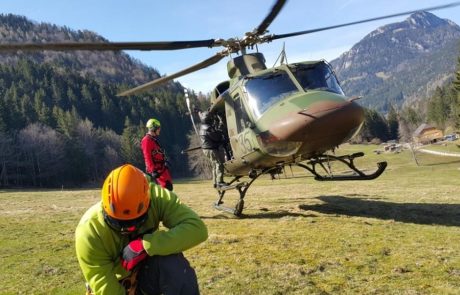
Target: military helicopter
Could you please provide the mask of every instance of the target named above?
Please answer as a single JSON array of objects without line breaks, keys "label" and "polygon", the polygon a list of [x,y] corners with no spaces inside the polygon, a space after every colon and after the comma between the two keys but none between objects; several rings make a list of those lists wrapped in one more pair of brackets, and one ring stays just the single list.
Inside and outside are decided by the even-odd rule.
[{"label": "military helicopter", "polygon": [[[218,62],[227,56],[236,53],[241,54],[229,60],[227,67],[229,79],[217,85],[211,93],[211,105],[208,111],[217,118],[216,122],[224,129],[227,140],[227,158],[224,164],[226,172],[233,179],[225,186],[217,187],[218,197],[215,208],[241,216],[244,206],[244,198],[251,184],[261,175],[268,174],[274,177],[287,166],[298,166],[312,174],[317,181],[371,180],[380,176],[387,167],[387,162],[379,162],[375,171],[370,173],[355,166],[355,159],[365,155],[361,153],[335,155],[332,151],[359,131],[364,119],[364,110],[356,101],[360,97],[346,97],[330,65],[323,60],[287,64],[283,63],[277,67],[267,68],[263,54],[259,52],[248,53],[247,50],[257,48],[257,45],[275,40],[318,32],[378,20],[410,14],[421,10],[429,11],[458,6],[460,2],[373,18],[320,28],[283,34],[268,34],[267,29],[286,4],[287,0],[277,0],[263,21],[252,31],[248,32],[241,38],[165,42],[47,43],[0,44],[0,51],[54,50],[58,51],[73,50],[175,50],[202,47],[225,47],[222,51],[201,62],[168,76],[163,77],[120,93],[120,96],[134,95],[174,79],[205,68]],[[224,194],[230,190],[237,190],[239,198],[234,208],[223,206]],[[330,167],[331,161],[345,165],[352,173],[334,173]]]}]

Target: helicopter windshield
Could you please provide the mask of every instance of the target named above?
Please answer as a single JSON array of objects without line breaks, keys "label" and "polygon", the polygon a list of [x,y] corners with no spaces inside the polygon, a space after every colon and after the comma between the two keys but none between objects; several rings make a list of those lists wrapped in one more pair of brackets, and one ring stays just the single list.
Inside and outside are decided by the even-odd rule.
[{"label": "helicopter windshield", "polygon": [[260,76],[246,78],[245,88],[248,96],[248,102],[254,114],[257,119],[271,106],[285,97],[299,91],[289,76],[285,71],[278,70],[274,72]]},{"label": "helicopter windshield", "polygon": [[289,66],[289,67],[292,72],[304,89],[305,91],[312,90],[323,90],[328,91],[342,95],[345,95],[339,84],[334,74],[329,65],[324,62],[314,64],[296,64]]}]

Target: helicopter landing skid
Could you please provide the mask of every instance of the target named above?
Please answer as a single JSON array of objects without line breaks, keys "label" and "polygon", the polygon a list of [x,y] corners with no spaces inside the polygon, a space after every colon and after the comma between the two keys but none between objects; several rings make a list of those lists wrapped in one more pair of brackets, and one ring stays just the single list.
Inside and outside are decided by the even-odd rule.
[{"label": "helicopter landing skid", "polygon": [[245,185],[244,181],[243,183],[230,184],[226,185],[221,185],[216,188],[219,191],[225,191],[235,189],[239,189],[237,188],[241,187]]},{"label": "helicopter landing skid", "polygon": [[[370,180],[374,179],[378,177],[383,173],[387,166],[387,162],[377,162],[377,169],[373,173],[367,174],[355,166],[354,161],[355,158],[364,156],[364,153],[360,152],[349,155],[338,156],[328,155],[322,155],[315,158],[309,161],[305,164],[299,163],[297,165],[307,170],[314,175],[316,181],[337,181],[360,180]],[[334,175],[332,172],[330,166],[327,167],[323,164],[328,164],[333,161],[338,161],[342,163],[348,167],[354,173],[351,175]],[[323,168],[326,173],[325,175],[319,173],[316,169],[317,165]]]},{"label": "helicopter landing skid", "polygon": [[[234,214],[236,216],[241,216],[244,206],[244,198],[247,190],[252,182],[248,183],[249,182],[241,182],[232,184],[241,177],[236,177],[230,184],[226,186],[221,186],[216,188],[218,192],[219,197],[217,201],[215,202],[214,207],[219,210]],[[227,190],[232,190],[235,189],[239,192],[240,197],[234,209],[229,207],[223,206],[223,198]]]},{"label": "helicopter landing skid", "polygon": [[[218,199],[215,203],[214,206],[216,209],[231,213],[238,217],[240,217],[244,208],[244,198],[248,189],[253,182],[260,176],[274,170],[278,169],[278,167],[270,167],[272,168],[265,169],[258,171],[252,171],[250,177],[250,182],[239,182],[239,180],[243,176],[237,176],[226,186],[217,187],[218,195]],[[236,204],[234,209],[229,207],[223,206],[223,199],[225,192],[232,189],[236,189],[239,194],[239,199]]]}]

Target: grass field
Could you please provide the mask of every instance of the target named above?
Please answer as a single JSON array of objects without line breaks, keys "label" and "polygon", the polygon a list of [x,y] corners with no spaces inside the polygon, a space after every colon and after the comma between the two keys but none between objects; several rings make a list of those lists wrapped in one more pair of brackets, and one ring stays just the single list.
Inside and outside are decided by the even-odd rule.
[{"label": "grass field", "polygon": [[[435,156],[418,155],[420,166],[416,166],[410,152],[405,151],[398,154],[373,154],[374,146],[344,146],[338,152],[343,153],[364,150],[368,159],[360,160],[364,165],[384,160],[389,162],[387,170],[379,179],[371,181],[332,182],[317,182],[310,178],[298,178],[272,181],[266,177],[256,181],[247,193],[244,217],[240,219],[215,210],[212,206],[216,196],[208,181],[177,181],[174,188],[183,201],[198,212],[208,226],[209,240],[185,253],[197,272],[202,294],[460,294],[460,159],[438,160]],[[74,229],[83,212],[91,205],[99,200],[99,190],[67,190],[27,191],[4,190],[0,192],[0,294],[84,294],[84,282],[74,254]],[[229,194],[226,204],[234,206]]]}]

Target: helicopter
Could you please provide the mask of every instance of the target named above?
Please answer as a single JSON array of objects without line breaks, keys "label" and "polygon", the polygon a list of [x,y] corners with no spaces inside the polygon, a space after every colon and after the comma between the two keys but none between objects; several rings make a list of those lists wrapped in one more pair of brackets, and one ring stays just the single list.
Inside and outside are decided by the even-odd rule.
[{"label": "helicopter", "polygon": [[[225,186],[216,187],[218,197],[214,207],[241,217],[244,207],[246,194],[252,183],[262,175],[269,175],[274,178],[289,166],[297,166],[312,174],[316,181],[350,181],[376,179],[386,170],[387,162],[378,162],[376,168],[372,173],[355,165],[355,159],[365,156],[362,152],[340,155],[335,155],[335,149],[353,137],[362,127],[364,119],[364,110],[357,102],[361,97],[350,97],[345,95],[331,66],[324,60],[308,61],[288,64],[284,63],[285,55],[283,48],[280,66],[268,68],[262,53],[258,51],[257,45],[281,39],[319,32],[409,14],[420,11],[430,11],[458,6],[459,2],[319,28],[283,34],[269,34],[268,29],[288,0],[276,0],[267,15],[255,29],[245,33],[242,38],[160,42],[81,42],[0,44],[0,51],[22,51],[53,50],[57,51],[80,50],[112,51],[123,50],[177,50],[204,47],[221,47],[225,48],[203,61],[172,74],[119,93],[120,96],[135,95],[177,78],[208,67],[233,54],[238,54],[227,62],[227,70],[229,79],[218,84],[211,92],[211,104],[207,111],[215,118],[215,124],[224,131],[226,158],[224,164],[226,175],[232,178]],[[234,207],[226,207],[223,200],[226,191],[237,191],[239,198]],[[352,173],[332,171],[331,162],[342,164]],[[194,127],[195,126],[188,96],[186,98]],[[247,52],[255,48],[257,52]]]}]

